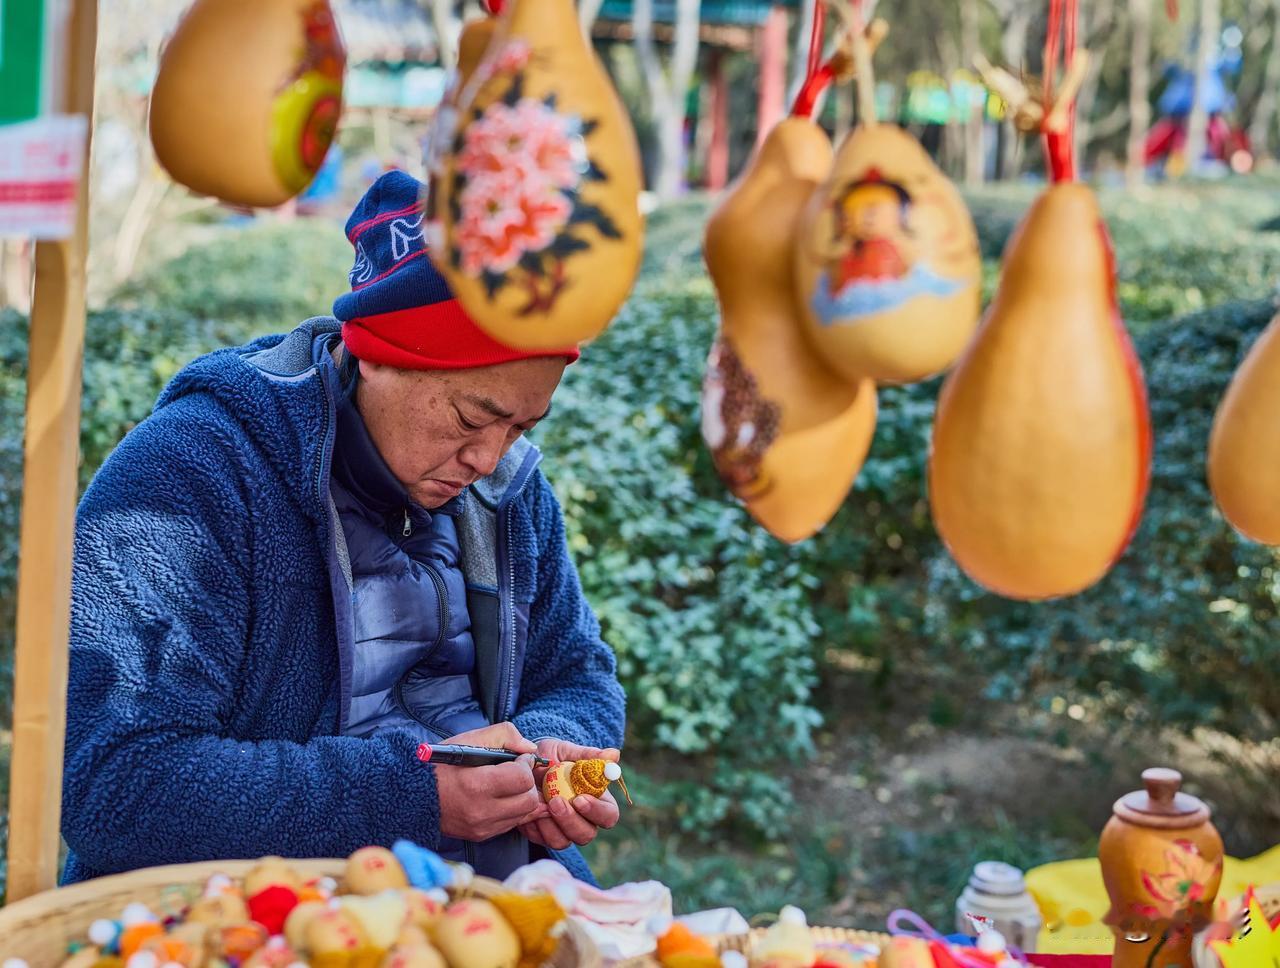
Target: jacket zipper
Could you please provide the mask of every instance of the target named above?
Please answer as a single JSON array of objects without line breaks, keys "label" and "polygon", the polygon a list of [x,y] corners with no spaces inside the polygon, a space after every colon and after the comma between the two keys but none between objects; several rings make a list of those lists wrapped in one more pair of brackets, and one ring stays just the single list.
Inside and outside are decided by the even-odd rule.
[{"label": "jacket zipper", "polygon": [[511,639],[506,687],[502,700],[502,705],[496,712],[495,722],[507,721],[512,714],[515,665],[515,615],[514,592],[515,572],[514,563],[510,554],[512,525],[509,506],[525,489],[533,475],[533,470],[524,476],[519,488],[504,497],[499,506],[499,525],[505,529],[498,534],[505,534],[505,541],[500,549],[501,553],[506,559],[508,574],[508,584],[507,601]]}]

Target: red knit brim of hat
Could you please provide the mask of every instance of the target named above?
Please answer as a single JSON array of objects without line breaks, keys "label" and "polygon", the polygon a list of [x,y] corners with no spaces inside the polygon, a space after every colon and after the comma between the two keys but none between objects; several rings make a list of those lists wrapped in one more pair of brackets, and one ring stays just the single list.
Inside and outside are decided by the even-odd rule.
[{"label": "red knit brim of hat", "polygon": [[342,338],[345,345],[357,359],[403,369],[421,370],[478,368],[531,358],[560,357],[572,363],[581,356],[577,347],[527,350],[510,347],[495,340],[482,330],[464,311],[455,298],[438,303],[349,320],[342,324]]}]

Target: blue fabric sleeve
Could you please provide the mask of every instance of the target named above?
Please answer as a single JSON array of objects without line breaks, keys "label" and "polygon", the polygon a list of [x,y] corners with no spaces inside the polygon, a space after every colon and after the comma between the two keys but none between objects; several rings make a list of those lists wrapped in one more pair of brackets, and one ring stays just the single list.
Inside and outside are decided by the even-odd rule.
[{"label": "blue fabric sleeve", "polygon": [[529,639],[519,700],[513,721],[524,737],[535,738],[555,737],[589,747],[621,747],[625,720],[625,697],[617,677],[614,653],[601,637],[599,624],[584,596],[577,571],[569,557],[562,514],[555,495],[541,472],[529,486],[534,490],[531,509],[537,541],[537,586],[529,617]]},{"label": "blue fabric sleeve", "polygon": [[[234,437],[211,421],[202,429],[183,422],[183,407],[176,404],[134,429],[102,468],[81,505],[76,534],[63,817],[63,833],[78,862],[99,873],[199,859],[270,855],[343,857],[358,847],[408,837],[434,848],[438,838],[438,807],[433,768],[417,768],[412,737],[398,732],[368,739],[328,735],[298,741],[241,741],[228,732],[240,693],[238,679],[254,616],[249,485],[233,457]],[[276,526],[311,526],[303,516]]]}]

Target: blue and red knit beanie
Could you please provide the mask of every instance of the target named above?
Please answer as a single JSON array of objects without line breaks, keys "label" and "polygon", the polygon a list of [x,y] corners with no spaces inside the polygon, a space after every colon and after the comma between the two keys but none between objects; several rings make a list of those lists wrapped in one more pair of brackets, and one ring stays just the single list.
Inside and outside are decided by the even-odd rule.
[{"label": "blue and red knit beanie", "polygon": [[355,263],[349,274],[352,291],[337,298],[332,311],[341,322],[343,343],[357,359],[404,369],[459,369],[481,367],[535,357],[566,357],[571,363],[579,357],[577,348],[520,350],[495,341],[467,315],[428,256],[423,234],[422,184],[404,171],[393,170],[381,176],[370,188],[347,221],[346,232],[355,249]]}]

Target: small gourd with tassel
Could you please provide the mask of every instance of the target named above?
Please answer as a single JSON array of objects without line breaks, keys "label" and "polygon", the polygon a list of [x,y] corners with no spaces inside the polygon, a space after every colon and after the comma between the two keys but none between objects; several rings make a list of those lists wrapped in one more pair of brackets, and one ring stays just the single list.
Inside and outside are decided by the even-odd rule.
[{"label": "small gourd with tassel", "polygon": [[627,793],[620,766],[614,762],[601,759],[589,759],[578,761],[567,761],[553,764],[547,771],[542,784],[543,799],[549,803],[557,797],[568,800],[580,795],[600,797],[607,791],[610,783],[618,781],[629,803],[630,799]]}]

